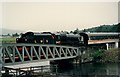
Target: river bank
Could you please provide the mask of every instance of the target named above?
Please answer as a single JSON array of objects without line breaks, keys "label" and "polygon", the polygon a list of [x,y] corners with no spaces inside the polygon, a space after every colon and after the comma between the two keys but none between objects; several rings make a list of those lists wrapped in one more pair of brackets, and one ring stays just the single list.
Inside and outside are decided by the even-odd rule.
[{"label": "river bank", "polygon": [[117,48],[117,49],[103,50],[96,51],[96,52],[92,54],[93,58],[93,60],[97,62],[108,63],[119,63],[120,61],[120,48]]}]

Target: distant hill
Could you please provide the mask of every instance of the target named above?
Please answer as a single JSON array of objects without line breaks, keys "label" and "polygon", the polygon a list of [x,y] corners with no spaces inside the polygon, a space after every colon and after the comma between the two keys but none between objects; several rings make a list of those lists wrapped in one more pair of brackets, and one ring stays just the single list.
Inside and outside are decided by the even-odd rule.
[{"label": "distant hill", "polygon": [[2,28],[3,29],[0,29],[1,30],[0,35],[3,35],[12,34],[19,33],[17,34],[22,33],[25,31],[18,30],[14,30]]},{"label": "distant hill", "polygon": [[119,24],[107,25],[103,25],[96,27],[91,28],[82,30],[82,32],[120,32],[120,22]]},{"label": "distant hill", "polygon": [[116,24],[110,25],[101,25],[97,27],[87,28],[89,29],[80,30],[77,28],[76,30],[72,31],[70,31],[70,33],[74,33],[74,34],[82,32],[120,32],[120,23]]},{"label": "distant hill", "polygon": [[[78,28],[75,30],[70,32],[73,33],[86,32],[120,32],[120,23],[117,24],[109,25],[101,25],[97,27],[90,28],[82,30],[79,30]],[[1,29],[0,30],[2,30],[0,33],[0,35],[4,35],[11,34],[9,35],[17,33],[19,34],[25,32],[25,31],[18,30],[4,29],[5,28]]]}]

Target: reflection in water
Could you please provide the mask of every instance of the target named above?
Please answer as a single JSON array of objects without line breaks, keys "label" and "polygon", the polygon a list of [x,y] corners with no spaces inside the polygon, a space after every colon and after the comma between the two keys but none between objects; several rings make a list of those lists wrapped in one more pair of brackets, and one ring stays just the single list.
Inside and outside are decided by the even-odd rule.
[{"label": "reflection in water", "polygon": [[66,64],[58,65],[58,69],[57,70],[58,74],[69,75],[111,75],[120,76],[120,63],[88,63],[86,64],[80,64],[82,65],[78,64]]}]

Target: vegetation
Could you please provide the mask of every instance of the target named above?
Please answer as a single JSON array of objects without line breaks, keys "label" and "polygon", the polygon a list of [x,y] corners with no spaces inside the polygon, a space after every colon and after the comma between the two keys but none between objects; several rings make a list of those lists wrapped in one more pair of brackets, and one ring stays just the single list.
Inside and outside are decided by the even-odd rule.
[{"label": "vegetation", "polygon": [[120,48],[118,49],[114,49],[108,50],[104,53],[103,58],[103,62],[120,62]]},{"label": "vegetation", "polygon": [[92,53],[93,61],[98,61],[102,60],[103,56],[103,55],[105,51],[100,49],[101,50],[96,50],[96,51]]},{"label": "vegetation", "polygon": [[0,38],[0,43],[16,43],[16,38],[14,37],[3,37],[5,38]]},{"label": "vegetation", "polygon": [[87,29],[86,30],[86,31],[91,32],[120,32],[120,22],[119,24],[113,25],[102,25],[98,27]]},{"label": "vegetation", "polygon": [[1,43],[16,43],[16,38],[20,36],[22,33],[20,34],[17,33],[11,34],[8,33],[7,35],[1,35],[0,42]]},{"label": "vegetation", "polygon": [[120,62],[120,47],[119,49],[115,49],[107,50],[96,50],[93,54],[92,52],[93,61],[100,62]]},{"label": "vegetation", "polygon": [[14,37],[18,37],[20,35],[17,33],[11,35]]},{"label": "vegetation", "polygon": [[74,34],[81,32],[120,32],[120,23],[116,24],[110,25],[103,25],[96,27],[91,28],[82,30],[79,30],[78,28],[75,30],[70,32],[76,33]]}]

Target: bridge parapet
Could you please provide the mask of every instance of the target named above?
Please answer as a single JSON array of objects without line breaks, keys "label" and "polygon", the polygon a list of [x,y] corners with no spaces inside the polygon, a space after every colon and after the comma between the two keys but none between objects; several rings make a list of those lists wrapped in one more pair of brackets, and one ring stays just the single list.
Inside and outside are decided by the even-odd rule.
[{"label": "bridge parapet", "polygon": [[4,66],[9,65],[13,65],[26,63],[31,62],[38,62],[42,61],[55,60],[64,59],[73,58],[77,56],[78,56],[79,48],[77,47],[66,46],[50,45],[33,44],[32,44],[2,44],[2,46],[0,46],[0,63]]}]

